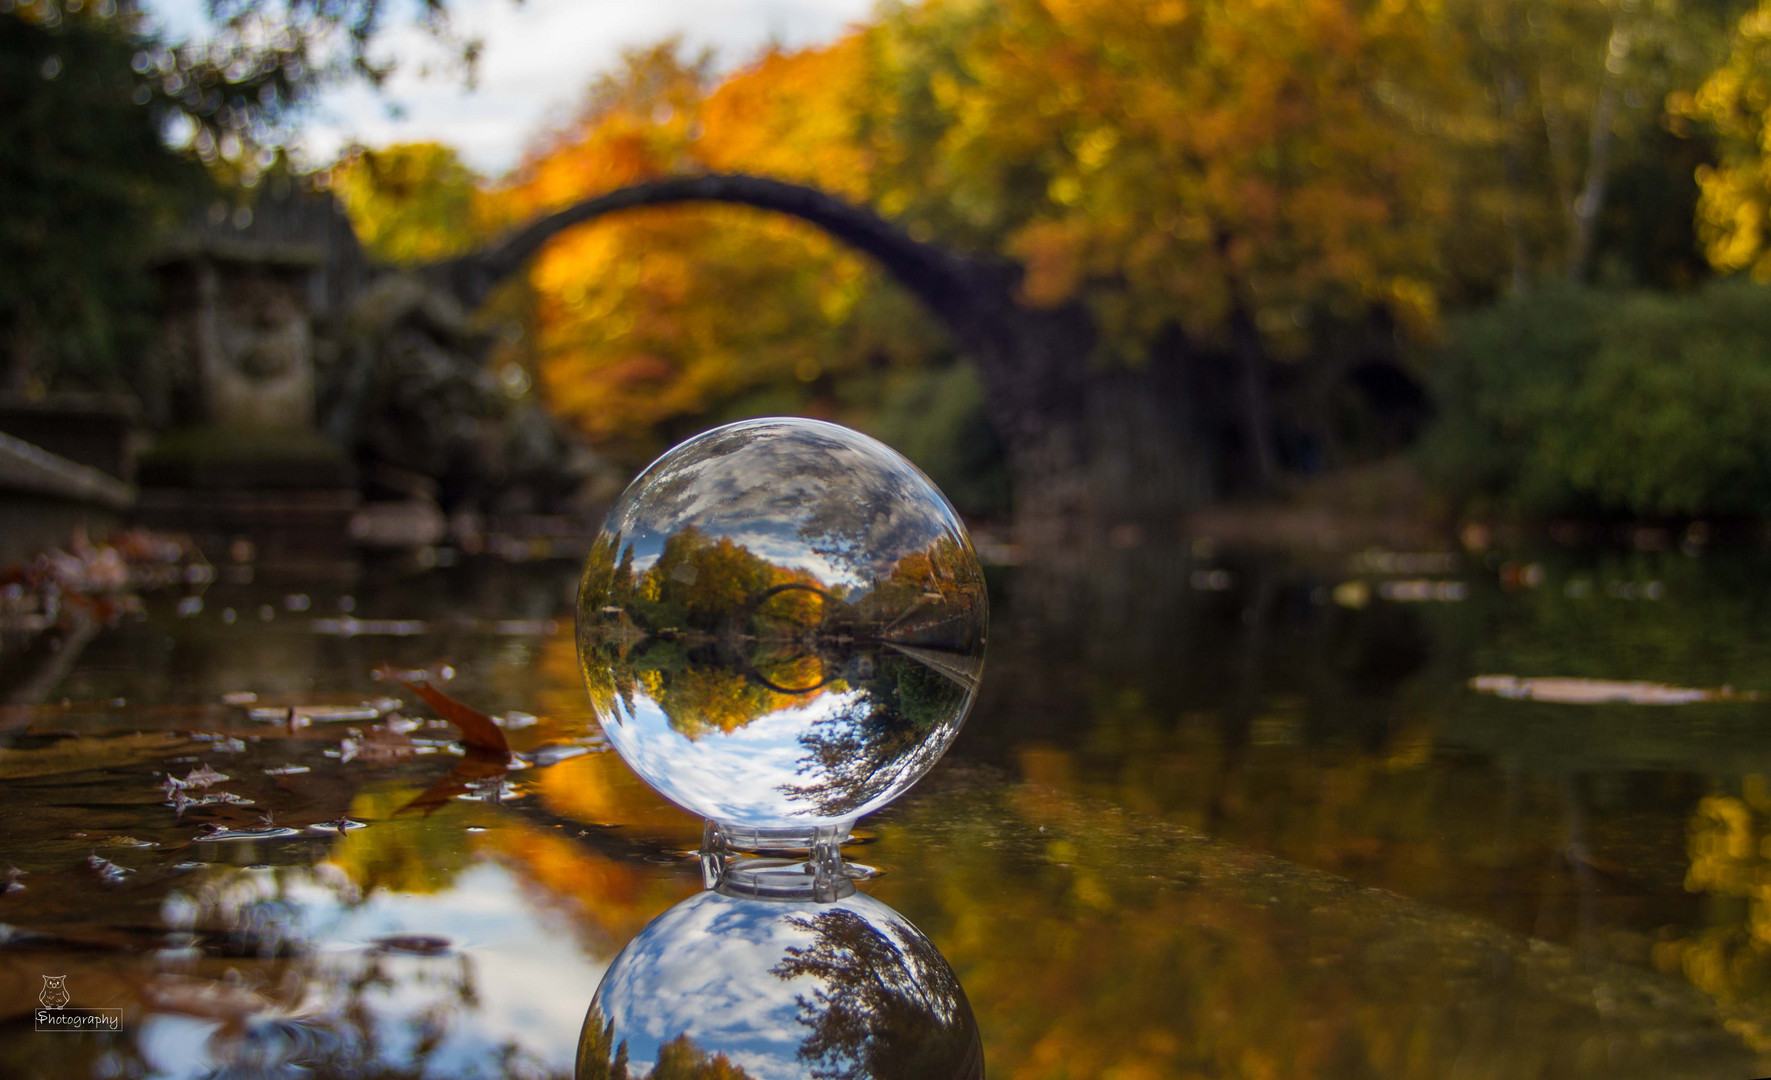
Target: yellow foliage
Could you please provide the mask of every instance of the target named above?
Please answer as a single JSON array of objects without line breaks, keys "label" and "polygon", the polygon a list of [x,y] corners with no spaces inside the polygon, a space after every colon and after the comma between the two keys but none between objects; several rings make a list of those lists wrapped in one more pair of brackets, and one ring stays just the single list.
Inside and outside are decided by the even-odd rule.
[{"label": "yellow foliage", "polygon": [[1698,170],[1700,194],[1697,216],[1699,237],[1710,264],[1723,271],[1749,270],[1759,279],[1771,279],[1771,239],[1766,222],[1771,213],[1771,162],[1765,154],[1771,140],[1771,26],[1771,3],[1763,3],[1743,16],[1730,36],[1728,57],[1693,94],[1674,96],[1674,112],[1707,125],[1717,138],[1720,162]]},{"label": "yellow foliage", "polygon": [[344,157],[330,172],[329,181],[366,249],[373,255],[390,263],[416,263],[437,260],[463,252],[490,234],[489,210],[474,174],[458,158],[453,149],[436,143],[399,144],[379,150],[355,149]]},{"label": "yellow foliage", "polygon": [[[883,12],[827,47],[771,52],[715,84],[705,63],[682,59],[674,42],[629,57],[625,70],[598,83],[582,116],[541,144],[510,181],[488,192],[485,219],[512,223],[639,180],[685,172],[742,171],[808,183],[898,218],[913,234],[1020,257],[1027,269],[1021,295],[1032,305],[1091,302],[1104,331],[1106,353],[1134,363],[1165,324],[1211,335],[1239,297],[1280,352],[1304,348],[1302,310],[1324,309],[1344,318],[1377,303],[1396,310],[1405,329],[1429,334],[1437,317],[1441,243],[1455,212],[1439,136],[1423,134],[1418,112],[1457,104],[1447,33],[1437,4],[1414,0],[1367,7],[1317,0],[1138,4],[1124,0],[932,0]],[[818,413],[820,388],[875,355],[917,364],[927,336],[883,347],[868,324],[872,312],[894,310],[878,272],[822,234],[788,219],[725,206],[632,211],[556,239],[533,266],[533,345],[539,380],[552,405],[597,439],[641,442],[672,417],[705,415],[764,386],[792,408]],[[1414,111],[1384,107],[1371,90],[1380,83]]]}]

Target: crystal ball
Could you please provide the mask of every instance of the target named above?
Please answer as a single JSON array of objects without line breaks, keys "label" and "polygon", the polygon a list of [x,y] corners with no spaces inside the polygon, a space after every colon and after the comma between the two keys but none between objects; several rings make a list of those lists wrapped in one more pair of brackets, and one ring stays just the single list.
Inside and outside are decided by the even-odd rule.
[{"label": "crystal ball", "polygon": [[862,893],[826,904],[741,898],[710,891],[693,896],[659,916],[625,947],[604,974],[581,1031],[574,1075],[581,1080],[625,1075],[640,1076],[852,1077],[856,1080],[981,1080],[984,1070],[979,1030],[959,980],[932,942],[898,912]]},{"label": "crystal ball", "polygon": [[840,426],[798,418],[730,423],[667,451],[616,500],[586,560],[577,610],[578,654],[587,689],[610,744],[636,772],[667,799],[720,825],[731,842],[756,846],[805,846],[814,835],[844,835],[856,818],[888,804],[930,769],[956,735],[973,701],[983,662],[989,606],[982,571],[962,520],[936,486],[904,457],[874,439]]}]

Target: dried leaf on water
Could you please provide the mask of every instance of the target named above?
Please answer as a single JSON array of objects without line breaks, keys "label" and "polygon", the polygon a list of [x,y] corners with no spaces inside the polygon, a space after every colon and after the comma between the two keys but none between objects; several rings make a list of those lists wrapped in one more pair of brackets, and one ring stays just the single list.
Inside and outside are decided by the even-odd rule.
[{"label": "dried leaf on water", "polygon": [[101,883],[108,885],[121,885],[133,870],[121,866],[96,854],[93,854],[83,861],[82,866],[97,877]]},{"label": "dried leaf on water", "polygon": [[1618,681],[1571,677],[1521,677],[1509,675],[1482,675],[1471,679],[1469,684],[1473,690],[1510,699],[1581,705],[1610,704],[1614,703],[1661,706],[1713,702],[1761,701],[1761,695],[1755,692],[1740,692],[1728,687],[1709,689],[1682,687],[1642,681]]},{"label": "dried leaf on water", "polygon": [[197,790],[227,781],[229,776],[213,769],[205,763],[193,768],[182,780],[167,774],[166,785],[168,791],[184,789]]},{"label": "dried leaf on water", "polygon": [[500,756],[503,761],[509,763],[510,748],[503,732],[487,714],[455,700],[427,683],[414,683],[401,678],[390,667],[381,668],[382,677],[398,684],[427,703],[442,717],[450,722],[460,731],[463,743],[469,748]]},{"label": "dried leaf on water", "polygon": [[342,817],[337,819],[310,824],[307,828],[310,833],[326,834],[335,833],[341,836],[347,835],[348,831],[367,828],[367,823],[351,819],[347,817]]}]

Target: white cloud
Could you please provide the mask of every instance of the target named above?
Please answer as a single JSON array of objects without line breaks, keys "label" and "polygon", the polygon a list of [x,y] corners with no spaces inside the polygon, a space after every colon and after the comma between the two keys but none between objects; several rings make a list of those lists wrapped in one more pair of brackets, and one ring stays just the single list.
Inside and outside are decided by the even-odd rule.
[{"label": "white cloud", "polygon": [[[725,66],[741,63],[770,42],[795,47],[831,40],[870,11],[874,0],[644,0],[455,0],[453,18],[458,31],[484,40],[478,89],[467,92],[453,74],[423,76],[421,68],[444,58],[436,44],[408,23],[391,22],[375,54],[397,57],[402,67],[381,95],[358,84],[328,92],[303,128],[300,149],[310,163],[324,163],[353,141],[373,146],[432,139],[456,146],[470,165],[491,176],[509,170],[537,131],[569,113],[594,75],[612,68],[622,52],[680,34],[691,48],[712,46]],[[187,33],[200,24],[199,0],[148,0],[155,17],[174,34]]]}]

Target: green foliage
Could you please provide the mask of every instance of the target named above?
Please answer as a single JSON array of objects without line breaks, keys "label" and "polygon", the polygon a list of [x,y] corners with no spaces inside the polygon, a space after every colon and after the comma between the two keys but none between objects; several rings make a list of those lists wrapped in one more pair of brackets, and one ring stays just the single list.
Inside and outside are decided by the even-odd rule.
[{"label": "green foliage", "polygon": [[879,411],[868,426],[871,433],[900,451],[925,471],[964,514],[976,517],[1006,517],[1010,499],[1008,478],[1002,452],[986,413],[983,387],[971,364],[958,363],[942,367],[929,366],[903,373],[885,396]]},{"label": "green foliage", "polygon": [[1457,321],[1437,365],[1437,396],[1441,414],[1423,449],[1430,468],[1448,491],[1473,507],[1532,513],[1622,513],[1643,516],[1766,515],[1771,508],[1771,363],[1771,290],[1741,281],[1722,281],[1685,297],[1555,287]]},{"label": "green foliage", "polygon": [[17,15],[0,15],[0,378],[15,387],[54,376],[91,385],[113,381],[146,336],[150,292],[140,264],[153,228],[175,210],[181,194],[195,190],[202,174],[163,146],[152,89],[130,67],[140,44],[121,19],[94,15],[39,22]]}]

